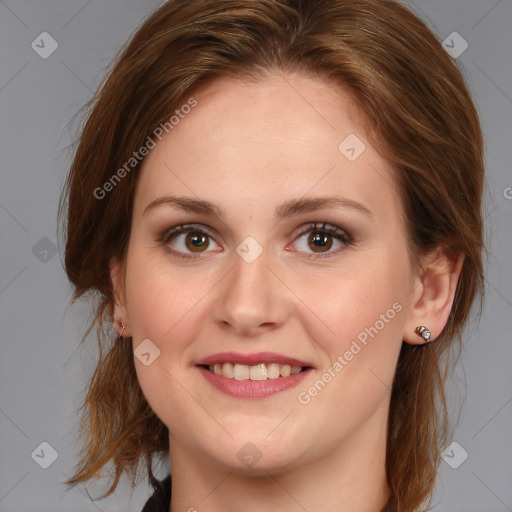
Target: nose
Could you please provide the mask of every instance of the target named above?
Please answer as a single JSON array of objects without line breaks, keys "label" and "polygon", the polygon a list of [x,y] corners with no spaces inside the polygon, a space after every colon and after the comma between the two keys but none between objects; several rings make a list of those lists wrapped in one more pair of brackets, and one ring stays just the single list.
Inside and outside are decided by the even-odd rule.
[{"label": "nose", "polygon": [[249,263],[237,254],[233,255],[233,267],[226,277],[221,281],[216,289],[216,298],[213,315],[214,322],[225,330],[251,337],[276,329],[284,323],[289,315],[292,307],[288,290],[276,276],[274,269],[270,270],[267,256],[265,251],[254,261]]}]

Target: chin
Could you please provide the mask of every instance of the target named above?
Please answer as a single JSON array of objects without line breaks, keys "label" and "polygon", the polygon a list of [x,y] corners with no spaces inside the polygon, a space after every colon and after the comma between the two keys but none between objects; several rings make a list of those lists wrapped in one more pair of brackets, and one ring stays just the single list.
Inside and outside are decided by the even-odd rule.
[{"label": "chin", "polygon": [[[237,436],[224,443],[216,444],[214,452],[211,447],[205,447],[209,457],[229,470],[239,474],[255,476],[266,476],[270,474],[278,474],[290,470],[304,459],[303,454],[306,449],[303,442],[301,443],[295,440],[273,439],[266,439],[262,435],[260,441],[255,435],[252,442],[250,436]],[[299,445],[301,452],[296,451]]]}]

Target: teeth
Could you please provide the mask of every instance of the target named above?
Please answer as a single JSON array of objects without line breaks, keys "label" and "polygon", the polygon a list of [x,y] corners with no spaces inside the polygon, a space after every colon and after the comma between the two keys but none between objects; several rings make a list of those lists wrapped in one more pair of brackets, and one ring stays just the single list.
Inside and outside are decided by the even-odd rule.
[{"label": "teeth", "polygon": [[267,365],[267,378],[274,379],[279,377],[280,375],[280,365],[275,363],[270,363],[272,364]]},{"label": "teeth", "polygon": [[291,372],[291,366],[289,365],[283,365],[280,370],[280,373],[281,377],[286,377],[290,376]]},{"label": "teeth", "polygon": [[233,374],[233,378],[237,380],[248,380],[250,377],[250,367],[245,365],[235,364],[234,367]]},{"label": "teeth", "polygon": [[223,365],[219,365],[221,368],[220,372],[216,372],[228,378],[233,378],[234,372],[234,365],[231,363],[226,363]]},{"label": "teeth", "polygon": [[265,380],[267,379],[267,375],[266,368],[265,364],[258,364],[260,365],[252,366],[250,368],[250,373],[249,378],[254,381],[257,380]]},{"label": "teeth", "polygon": [[302,368],[298,366],[282,365],[276,363],[260,364],[252,366],[228,363],[221,364],[209,365],[209,370],[219,375],[237,380],[245,380],[260,381],[270,379],[275,379],[281,377],[287,377],[291,375],[295,375],[301,372]]}]

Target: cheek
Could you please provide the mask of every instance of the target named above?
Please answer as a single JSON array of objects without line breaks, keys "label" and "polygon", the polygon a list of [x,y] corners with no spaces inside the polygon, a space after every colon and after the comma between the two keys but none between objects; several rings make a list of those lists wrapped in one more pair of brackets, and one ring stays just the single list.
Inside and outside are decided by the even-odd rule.
[{"label": "cheek", "polygon": [[[197,316],[203,309],[200,300],[212,285],[203,277],[199,276],[191,280],[185,280],[179,271],[174,271],[163,255],[159,254],[155,255],[134,246],[128,257],[126,273],[126,287],[128,315],[133,341],[133,347],[136,352],[142,342],[149,339],[156,349],[152,348],[158,355],[147,367],[135,355],[135,364],[137,377],[144,395],[153,410],[165,424],[176,430],[183,426],[172,411],[195,408],[195,404],[183,385],[183,374],[190,358],[189,351],[190,341],[197,337],[197,332],[201,324],[197,320]],[[204,414],[203,410],[197,410],[196,415]]]},{"label": "cheek", "polygon": [[[362,398],[372,393],[378,400],[392,383],[402,339],[405,306],[404,301],[407,294],[407,262],[405,251],[392,250],[388,253],[354,255],[350,265],[338,272],[320,275],[299,287],[296,293],[301,297],[307,297],[307,304],[311,308],[309,328],[311,339],[315,340],[318,349],[323,355],[323,370],[330,368],[330,373],[335,375],[331,389],[344,392],[342,400],[354,408],[358,407]],[[371,406],[366,400],[364,407]]]},{"label": "cheek", "polygon": [[[341,274],[336,278],[315,280],[315,285],[309,287],[308,304],[314,304],[310,325],[310,337],[315,341],[318,352],[322,353],[322,367],[317,376],[317,380],[311,383],[309,388],[300,389],[299,401],[311,415],[316,411],[329,410],[330,423],[322,428],[330,432],[328,438],[335,441],[348,435],[362,425],[380,407],[384,407],[390,396],[390,391],[402,342],[403,316],[404,306],[400,300],[398,289],[405,286],[400,276],[381,263],[374,266],[368,263],[356,271]],[[315,336],[312,325],[322,328],[318,318],[330,328],[321,330],[322,334]],[[303,289],[299,293],[304,294],[307,290]]]},{"label": "cheek", "polygon": [[386,259],[373,260],[361,258],[361,264],[357,266],[348,266],[337,271],[330,271],[310,279],[297,281],[297,293],[304,301],[310,309],[312,317],[316,317],[329,333],[332,339],[345,340],[352,337],[377,323],[378,331],[384,331],[382,321],[386,327],[399,324],[396,320],[398,311],[404,309],[404,300],[407,294],[407,282],[404,278],[405,273],[397,272],[395,268],[401,268],[400,263],[386,264]]},{"label": "cheek", "polygon": [[126,285],[128,314],[134,340],[136,344],[146,338],[152,339],[160,346],[171,336],[179,322],[191,312],[200,295],[201,287],[195,280],[193,283],[185,282],[179,271],[174,270],[167,260],[163,250],[148,251],[134,247],[128,259],[126,278]]}]

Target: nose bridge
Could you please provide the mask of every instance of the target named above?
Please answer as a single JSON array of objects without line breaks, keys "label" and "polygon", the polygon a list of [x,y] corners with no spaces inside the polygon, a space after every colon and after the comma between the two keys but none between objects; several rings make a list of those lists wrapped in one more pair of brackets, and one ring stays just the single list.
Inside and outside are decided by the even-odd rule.
[{"label": "nose bridge", "polygon": [[238,332],[242,332],[247,334],[256,333],[264,329],[274,328],[284,321],[288,310],[285,291],[268,267],[270,262],[268,251],[263,251],[255,257],[254,248],[250,246],[250,240],[248,246],[241,243],[233,257],[233,268],[222,284],[215,311],[215,321],[225,326],[229,326]]}]

